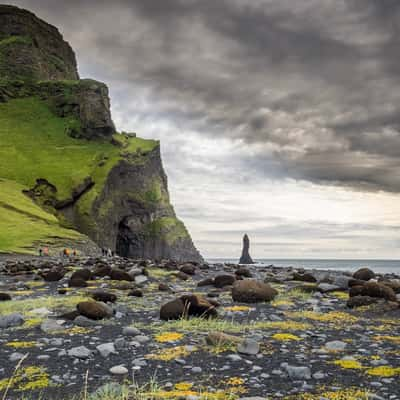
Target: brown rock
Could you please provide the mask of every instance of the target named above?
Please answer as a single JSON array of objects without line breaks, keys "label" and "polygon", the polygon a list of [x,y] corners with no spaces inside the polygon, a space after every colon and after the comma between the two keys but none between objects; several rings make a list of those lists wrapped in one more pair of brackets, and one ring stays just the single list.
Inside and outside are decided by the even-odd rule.
[{"label": "brown rock", "polygon": [[232,297],[234,301],[246,303],[253,303],[267,301],[271,301],[278,294],[277,290],[276,290],[267,284],[259,281],[253,280],[241,280],[243,281],[238,281],[233,285],[232,292]]},{"label": "brown rock", "polygon": [[181,271],[179,271],[176,275],[177,278],[184,281],[188,280],[190,276],[185,273]]},{"label": "brown rock", "polygon": [[235,271],[235,275],[239,277],[251,278],[252,276],[252,274],[249,269],[248,269],[244,267],[240,267]]},{"label": "brown rock", "polygon": [[367,281],[356,279],[352,279],[350,280],[349,280],[348,284],[349,288],[356,286],[363,286],[366,282]]},{"label": "brown rock", "polygon": [[143,297],[143,293],[142,290],[138,289],[135,289],[131,290],[128,294],[128,296],[135,297]]},{"label": "brown rock", "polygon": [[112,317],[109,307],[102,303],[93,301],[85,301],[87,302],[82,302],[77,305],[77,309],[80,314],[90,319],[96,320],[100,320],[106,318]]},{"label": "brown rock", "polygon": [[117,296],[115,294],[104,291],[100,291],[100,290],[92,293],[91,296],[94,300],[106,303],[109,302],[113,303],[117,300]]},{"label": "brown rock", "polygon": [[206,278],[202,280],[197,283],[197,287],[201,287],[214,285],[214,279],[212,278]]},{"label": "brown rock", "polygon": [[0,293],[0,301],[8,301],[12,300],[11,296],[9,294],[5,293]]},{"label": "brown rock", "polygon": [[187,310],[188,316],[205,317],[216,317],[217,315],[216,307],[220,306],[216,301],[208,300],[202,296],[194,295],[185,295],[180,298],[185,306],[185,310]]},{"label": "brown rock", "polygon": [[347,307],[352,308],[360,307],[362,306],[366,306],[382,301],[378,298],[366,296],[357,295],[353,297],[350,297],[348,301],[347,302]]},{"label": "brown rock", "polygon": [[192,264],[184,264],[180,269],[180,271],[188,275],[195,275],[196,271],[196,267]]},{"label": "brown rock", "polygon": [[41,275],[43,279],[47,282],[55,282],[61,280],[65,275],[65,270],[61,269],[53,269],[47,272],[43,272]]},{"label": "brown rock", "polygon": [[375,278],[375,275],[376,276],[374,272],[368,268],[362,268],[358,270],[353,274],[353,278],[354,278],[359,280],[368,281],[371,279]]},{"label": "brown rock", "polygon": [[227,274],[222,274],[224,275],[219,275],[214,278],[214,286],[218,288],[224,288],[222,287],[233,285],[236,280],[235,276]]},{"label": "brown rock", "polygon": [[170,320],[177,320],[182,318],[184,314],[184,304],[182,300],[180,299],[175,299],[161,306],[160,313],[160,319],[165,321]]},{"label": "brown rock", "polygon": [[110,274],[110,278],[113,280],[124,281],[132,281],[133,279],[128,273],[122,270],[118,269],[112,269]]},{"label": "brown rock", "polygon": [[164,283],[160,283],[158,287],[158,290],[161,291],[167,291],[165,292],[171,291],[171,289],[168,285]]},{"label": "brown rock", "polygon": [[306,273],[301,274],[297,272],[294,272],[293,275],[293,280],[297,281],[308,282],[317,282],[317,280],[312,274]]},{"label": "brown rock", "polygon": [[92,274],[90,270],[88,269],[81,269],[76,271],[71,275],[71,276],[70,280],[81,279],[86,281],[91,279],[92,278]]},{"label": "brown rock", "polygon": [[103,264],[97,264],[93,272],[93,275],[99,277],[111,276],[110,275],[112,270],[110,266]]},{"label": "brown rock", "polygon": [[350,297],[361,296],[367,296],[377,298],[382,298],[391,301],[397,301],[395,292],[391,288],[384,285],[380,283],[372,282],[368,282],[362,286],[355,286],[350,289],[349,294]]},{"label": "brown rock", "polygon": [[86,281],[80,278],[75,278],[77,279],[71,280],[68,283],[69,288],[70,287],[79,287],[77,288],[87,287],[88,285]]}]

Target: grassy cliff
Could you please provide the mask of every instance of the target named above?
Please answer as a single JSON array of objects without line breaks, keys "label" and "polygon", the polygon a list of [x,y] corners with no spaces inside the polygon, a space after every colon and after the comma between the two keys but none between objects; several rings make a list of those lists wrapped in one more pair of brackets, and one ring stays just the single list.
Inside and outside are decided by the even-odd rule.
[{"label": "grassy cliff", "polygon": [[[116,136],[119,145],[103,141],[84,141],[70,137],[66,133],[70,125],[77,122],[70,118],[61,118],[52,113],[47,102],[34,97],[28,97],[0,103],[0,222],[0,252],[34,252],[39,243],[52,243],[54,238],[65,239],[83,239],[83,235],[71,229],[66,228],[63,219],[40,207],[22,192],[33,188],[38,178],[45,179],[57,188],[55,195],[59,201],[71,196],[71,191],[89,175],[96,183],[92,190],[81,201],[81,209],[90,209],[92,203],[100,191],[111,168],[123,158],[125,153],[144,154],[158,146],[158,142],[136,138],[127,138],[121,135]],[[149,193],[150,197],[157,195]]]}]

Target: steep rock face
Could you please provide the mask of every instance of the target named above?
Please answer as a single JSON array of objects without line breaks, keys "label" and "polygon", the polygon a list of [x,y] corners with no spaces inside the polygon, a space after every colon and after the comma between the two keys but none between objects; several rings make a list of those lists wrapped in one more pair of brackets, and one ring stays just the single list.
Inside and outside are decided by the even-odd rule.
[{"label": "steep rock face", "polygon": [[65,42],[57,29],[41,20],[31,13],[13,6],[0,5],[0,78],[43,80],[74,80],[79,79],[74,52],[67,42]]},{"label": "steep rock face", "polygon": [[245,234],[243,238],[243,245],[242,254],[240,259],[239,264],[252,264],[254,263],[249,253],[250,242],[249,238],[247,234]]},{"label": "steep rock face", "polygon": [[[100,246],[110,248],[122,256],[198,261],[202,260],[182,222],[176,216],[169,199],[167,179],[162,166],[159,143],[127,135],[117,134],[111,117],[108,90],[105,84],[91,80],[78,80],[74,52],[62,38],[57,29],[40,20],[30,12],[9,6],[0,6],[0,119],[8,128],[3,131],[0,125],[0,142],[19,156],[12,158],[10,152],[0,159],[0,177],[16,182],[25,194],[39,206],[56,217],[60,224],[87,236]],[[7,42],[7,53],[2,52],[2,40]],[[53,63],[54,56],[61,61],[59,67]]]}]

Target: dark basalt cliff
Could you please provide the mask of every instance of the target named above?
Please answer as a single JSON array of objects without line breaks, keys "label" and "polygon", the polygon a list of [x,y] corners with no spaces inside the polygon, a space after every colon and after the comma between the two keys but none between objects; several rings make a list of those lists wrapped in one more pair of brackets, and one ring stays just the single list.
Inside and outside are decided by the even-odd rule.
[{"label": "dark basalt cliff", "polygon": [[[13,142],[9,132],[0,130],[0,136],[8,134],[7,141],[17,154],[47,138],[35,126],[34,113],[49,113],[49,138],[56,143],[56,149],[49,148],[45,159],[36,162],[15,160],[17,170],[22,173],[18,176],[0,162],[0,178],[17,182],[24,187],[23,192],[44,210],[56,216],[60,224],[87,236],[101,247],[107,247],[124,256],[158,259],[167,258],[183,261],[201,261],[201,256],[195,248],[189,234],[184,225],[176,216],[169,199],[167,180],[161,161],[159,143],[116,132],[111,116],[107,85],[96,81],[79,79],[74,52],[64,40],[58,30],[38,18],[30,12],[11,6],[0,6],[0,118],[12,127],[17,114],[26,106],[26,116],[20,128],[15,128],[15,138],[22,136],[19,130],[32,131],[33,135],[23,136],[23,147],[17,139]],[[57,152],[64,147],[70,148],[67,152]],[[0,251],[8,251],[0,246]],[[37,243],[42,244],[38,237]]]},{"label": "dark basalt cliff", "polygon": [[79,79],[75,55],[69,44],[65,42],[59,32],[56,28],[37,18],[31,13],[13,6],[0,5],[0,46],[1,50],[0,65],[0,73],[2,78],[44,80],[63,79],[72,80]]}]

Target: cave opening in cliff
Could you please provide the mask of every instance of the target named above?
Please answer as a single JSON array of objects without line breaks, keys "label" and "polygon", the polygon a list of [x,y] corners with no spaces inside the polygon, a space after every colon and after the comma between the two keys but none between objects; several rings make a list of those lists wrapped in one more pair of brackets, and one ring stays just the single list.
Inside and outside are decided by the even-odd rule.
[{"label": "cave opening in cliff", "polygon": [[131,240],[130,237],[131,232],[130,231],[129,227],[127,226],[127,222],[124,218],[119,224],[117,237],[116,242],[116,254],[122,257],[129,257]]}]

